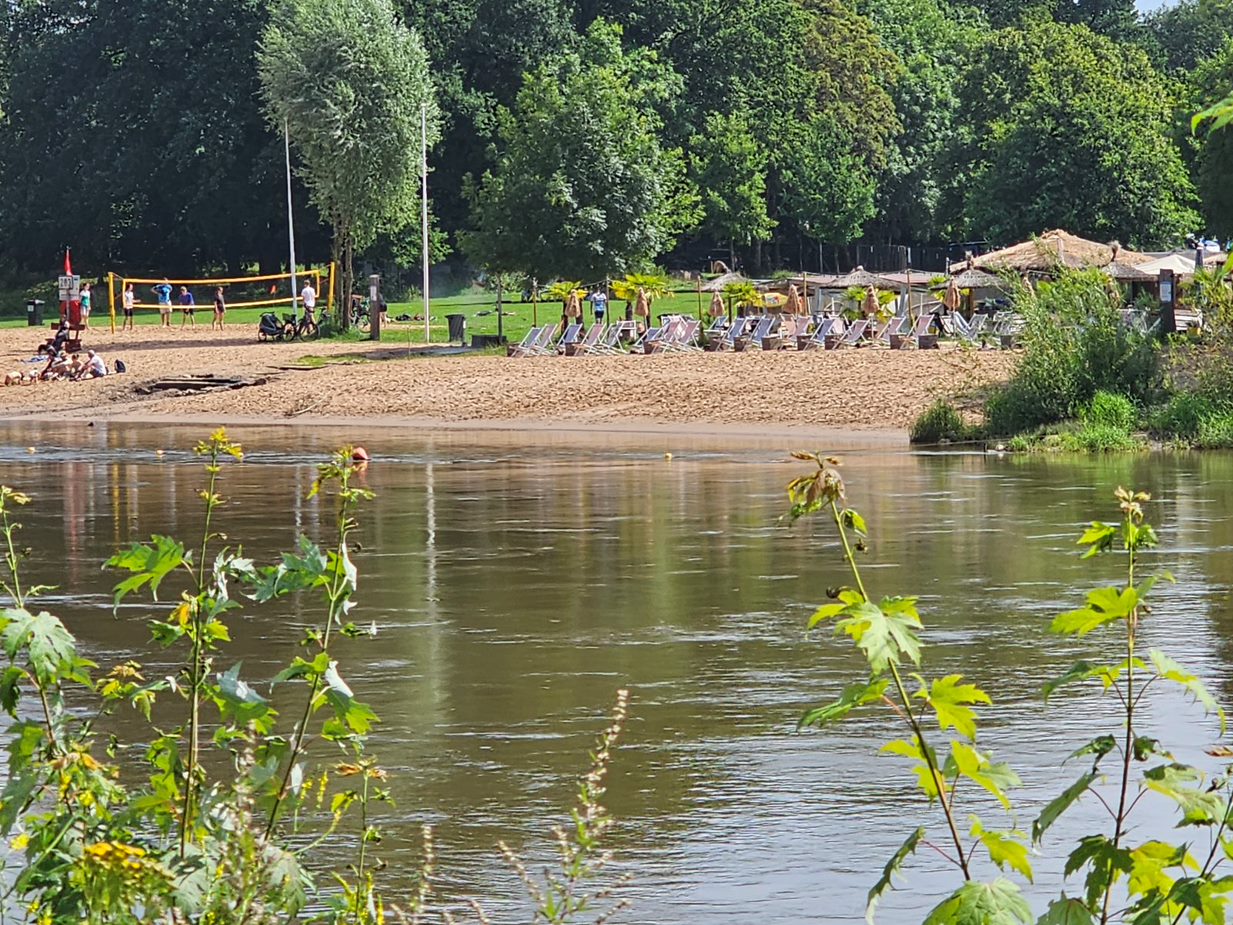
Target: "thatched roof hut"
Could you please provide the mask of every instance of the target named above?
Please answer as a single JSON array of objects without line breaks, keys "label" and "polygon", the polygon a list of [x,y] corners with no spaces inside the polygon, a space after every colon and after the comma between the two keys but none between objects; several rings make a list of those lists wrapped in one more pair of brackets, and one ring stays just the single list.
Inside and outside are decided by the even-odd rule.
[{"label": "thatched roof hut", "polygon": [[1141,283],[1152,282],[1158,280],[1158,275],[1145,271],[1138,266],[1130,265],[1119,260],[1115,260],[1102,268],[1103,272],[1115,281],[1127,283]]},{"label": "thatched roof hut", "polygon": [[953,278],[956,285],[961,289],[1002,289],[1006,287],[1002,278],[998,276],[979,269],[969,269],[959,273]]},{"label": "thatched roof hut", "polygon": [[716,277],[705,283],[701,287],[701,291],[706,292],[722,292],[726,286],[737,283],[750,282],[748,278],[739,273],[733,272],[729,272]]},{"label": "thatched roof hut", "polygon": [[[972,267],[995,272],[1036,273],[1049,273],[1060,267],[1077,269],[1102,268],[1115,261],[1134,266],[1149,260],[1148,256],[1122,248],[1117,244],[1103,244],[1085,239],[1056,228],[1032,239],[975,258],[970,262]],[[952,265],[951,272],[959,272],[970,267],[966,260]]]},{"label": "thatched roof hut", "polygon": [[871,286],[878,289],[892,290],[898,288],[899,284],[894,280],[868,272],[862,266],[858,266],[851,271],[838,277],[833,284],[836,288],[844,289],[855,288],[867,288]]}]

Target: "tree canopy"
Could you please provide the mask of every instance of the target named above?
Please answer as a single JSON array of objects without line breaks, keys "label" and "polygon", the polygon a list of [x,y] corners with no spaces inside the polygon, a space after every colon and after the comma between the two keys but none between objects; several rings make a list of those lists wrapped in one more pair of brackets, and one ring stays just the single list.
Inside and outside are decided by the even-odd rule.
[{"label": "tree canopy", "polygon": [[1179,244],[1186,233],[1229,234],[1229,134],[1211,119],[1192,134],[1190,119],[1228,94],[1233,0],[1187,0],[1141,17],[1130,0],[349,0],[127,0],[10,0],[0,13],[0,276],[47,273],[65,244],[87,270],[134,268],[175,274],[212,268],[273,267],[285,260],[281,124],[289,118],[295,165],[298,248],[309,261],[353,251],[395,277],[418,256],[418,235],[403,228],[419,209],[419,107],[429,102],[433,256],[535,275],[598,279],[661,264],[698,268],[704,255],[729,252],[747,269],[768,273],[830,244],[938,245],[981,238],[1003,245],[1056,225],[1092,237],[1163,248]]}]

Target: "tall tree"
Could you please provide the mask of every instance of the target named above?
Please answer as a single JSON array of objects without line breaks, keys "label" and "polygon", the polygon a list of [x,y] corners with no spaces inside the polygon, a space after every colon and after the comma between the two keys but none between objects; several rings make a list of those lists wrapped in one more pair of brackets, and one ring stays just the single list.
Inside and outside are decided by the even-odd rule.
[{"label": "tall tree", "polygon": [[1143,246],[1172,243],[1195,226],[1194,190],[1172,136],[1174,93],[1140,48],[1116,43],[1085,28],[1038,21],[1025,29],[1006,29],[992,36],[975,60],[962,90],[963,110],[970,121],[951,153],[955,164],[971,165],[960,189],[960,217],[970,233],[986,235],[1000,241],[1019,239],[1047,228],[1062,227],[1085,236]]},{"label": "tall tree", "polygon": [[[60,247],[71,243],[85,268],[107,263],[175,274],[222,263],[238,268],[243,262],[282,254],[278,227],[285,221],[280,144],[267,132],[257,98],[258,84],[252,47],[266,17],[262,0],[217,0],[188,4],[175,0],[132,0],[123,4],[90,0],[45,0],[39,3],[6,4],[11,75],[0,124],[0,207],[3,250],[19,264],[46,268]],[[320,241],[305,222],[305,249]]]},{"label": "tall tree", "polygon": [[1220,53],[1197,67],[1192,75],[1195,103],[1210,115],[1199,122],[1195,133],[1201,141],[1196,158],[1196,179],[1207,230],[1228,239],[1233,239],[1233,39],[1229,39]]},{"label": "tall tree", "polygon": [[1202,62],[1217,55],[1229,39],[1233,37],[1233,0],[1181,0],[1177,4],[1162,5],[1145,19],[1148,43],[1159,65],[1170,73],[1189,72]]},{"label": "tall tree", "polygon": [[732,264],[735,269],[735,246],[769,238],[775,224],[767,212],[767,152],[751,132],[747,118],[741,113],[726,115],[715,113],[708,118],[704,134],[691,139],[691,158],[705,213],[703,228],[720,240],[728,241]]},{"label": "tall tree", "polygon": [[262,91],[271,123],[277,129],[289,126],[311,197],[333,228],[333,257],[340,262],[345,323],[348,316],[356,250],[372,243],[381,232],[398,232],[418,214],[421,171],[421,119],[427,119],[430,144],[438,135],[438,114],[425,50],[418,34],[397,21],[390,0],[275,0],[258,52]]},{"label": "tall tree", "polygon": [[492,169],[485,173],[473,190],[473,230],[465,236],[464,247],[478,262],[495,271],[515,271],[544,280],[560,276],[591,281],[632,271],[672,246],[677,233],[695,224],[700,215],[696,196],[686,182],[683,155],[679,149],[664,150],[659,141],[660,120],[653,105],[676,88],[675,76],[649,52],[623,53],[619,28],[600,20],[592,24],[580,49],[544,63],[527,77],[512,109],[500,113],[501,150]]},{"label": "tall tree", "polygon": [[944,0],[866,0],[861,10],[868,15],[885,45],[899,57],[903,70],[891,91],[901,129],[892,138],[884,167],[878,174],[876,235],[886,241],[927,243],[949,235],[940,215],[941,197],[946,181],[943,153],[955,134],[959,110],[958,89],[974,48],[979,45],[987,29],[983,14],[971,7],[951,4]]}]

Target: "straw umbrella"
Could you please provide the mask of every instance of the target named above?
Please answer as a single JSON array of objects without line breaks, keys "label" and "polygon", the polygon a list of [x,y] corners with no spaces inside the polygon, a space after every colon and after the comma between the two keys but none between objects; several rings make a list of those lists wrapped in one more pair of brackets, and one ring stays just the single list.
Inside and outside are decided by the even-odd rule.
[{"label": "straw umbrella", "polygon": [[645,319],[645,325],[649,328],[650,306],[649,301],[645,289],[640,287],[637,291],[637,295],[634,310],[635,316],[639,316]]},{"label": "straw umbrella", "polygon": [[881,306],[877,289],[874,285],[870,284],[867,289],[862,304],[863,313],[868,317],[876,316],[880,310]]},{"label": "straw umbrella", "polygon": [[712,294],[709,310],[710,317],[715,318],[721,317],[726,314],[726,308],[722,296],[718,291]]},{"label": "straw umbrella", "polygon": [[785,313],[792,315],[799,315],[804,313],[801,297],[799,292],[795,284],[789,286],[787,297],[787,302],[785,308]]},{"label": "straw umbrella", "polygon": [[582,315],[580,301],[576,290],[570,292],[564,307],[562,323],[563,329],[569,325],[571,319],[580,319]]},{"label": "straw umbrella", "polygon": [[942,303],[949,311],[954,312],[960,306],[962,299],[962,294],[955,278],[951,277],[947,284],[946,288],[941,300]]}]

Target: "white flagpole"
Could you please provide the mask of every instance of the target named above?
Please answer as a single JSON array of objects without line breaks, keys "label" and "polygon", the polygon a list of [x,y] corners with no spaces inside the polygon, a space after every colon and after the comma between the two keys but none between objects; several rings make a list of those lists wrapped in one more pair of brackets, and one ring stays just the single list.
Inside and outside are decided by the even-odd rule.
[{"label": "white flagpole", "polygon": [[289,120],[285,119],[284,124],[285,157],[286,171],[287,207],[289,246],[290,274],[293,312],[298,323],[300,318],[298,301],[297,276],[294,229],[292,206],[292,188],[291,167],[289,149]]},{"label": "white flagpole", "polygon": [[422,277],[425,344],[429,343],[430,337],[429,247],[428,187],[426,103],[421,109],[422,125],[422,187],[421,191],[422,247]]}]

